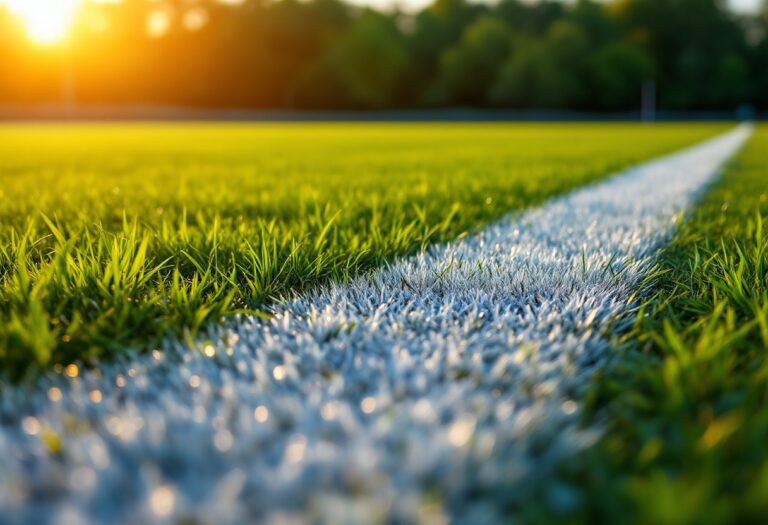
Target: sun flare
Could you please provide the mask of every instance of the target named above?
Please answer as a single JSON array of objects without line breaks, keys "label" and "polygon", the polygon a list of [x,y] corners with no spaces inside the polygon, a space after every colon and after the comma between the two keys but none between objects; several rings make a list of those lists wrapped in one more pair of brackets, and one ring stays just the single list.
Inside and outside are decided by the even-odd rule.
[{"label": "sun flare", "polygon": [[63,41],[68,35],[76,12],[81,0],[4,0],[11,12],[19,16],[30,38],[35,41],[42,44],[53,44]]}]

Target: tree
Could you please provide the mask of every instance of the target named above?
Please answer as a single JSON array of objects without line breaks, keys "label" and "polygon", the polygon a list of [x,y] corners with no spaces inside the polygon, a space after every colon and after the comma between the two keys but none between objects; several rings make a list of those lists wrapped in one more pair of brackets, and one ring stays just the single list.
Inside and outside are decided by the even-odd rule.
[{"label": "tree", "polygon": [[652,77],[654,72],[654,65],[650,56],[639,46],[626,42],[616,42],[607,45],[594,54],[590,62],[590,76],[593,95],[591,101],[593,106],[598,109],[611,110],[625,109],[639,106],[641,87],[644,81]]},{"label": "tree", "polygon": [[489,97],[493,103],[503,106],[519,108],[529,107],[548,108],[558,108],[563,106],[565,102],[564,92],[560,88],[563,78],[556,62],[550,51],[545,44],[532,39],[521,38],[517,41],[512,53],[508,59],[502,66],[497,81],[490,87]]},{"label": "tree", "polygon": [[489,85],[494,82],[499,67],[508,54],[511,40],[511,34],[508,27],[498,19],[485,16],[479,19],[466,29],[459,44],[445,51],[441,57],[439,74],[433,94],[434,100],[443,103],[466,105],[482,105],[486,103],[485,96]]},{"label": "tree", "polygon": [[[77,101],[82,103],[198,105],[208,107],[267,108],[297,107],[370,109],[432,105],[539,107],[581,110],[624,110],[636,107],[639,85],[649,77],[657,82],[661,108],[681,110],[730,110],[746,102],[768,110],[768,0],[759,15],[738,17],[727,9],[725,0],[502,0],[496,5],[468,0],[437,0],[416,14],[384,13],[347,4],[345,0],[245,0],[237,5],[216,0],[122,0],[118,2],[83,2],[68,46],[42,48],[31,43],[17,20],[0,4],[0,104],[40,104],[63,99],[62,78],[77,78]],[[153,36],[147,34],[147,19],[159,10],[167,14],[169,26]],[[203,14],[204,24],[191,27],[184,21],[192,10]]]},{"label": "tree", "polygon": [[405,42],[392,19],[373,11],[367,11],[346,35],[341,38],[332,49],[315,64],[296,89],[295,101],[300,107],[376,109],[390,107],[398,100],[399,84],[410,64]]},{"label": "tree", "polygon": [[516,0],[502,0],[495,9],[495,14],[517,33],[532,35],[541,35],[545,33],[553,22],[562,18],[566,12],[566,8],[562,2],[550,0],[543,0],[535,3]]},{"label": "tree", "polygon": [[720,58],[717,64],[717,72],[713,79],[709,93],[711,104],[715,106],[734,109],[737,105],[744,103],[749,91],[749,70],[746,61],[738,53],[725,53]]},{"label": "tree", "polygon": [[588,39],[591,45],[597,47],[622,39],[621,29],[615,18],[611,16],[610,12],[603,3],[600,3],[593,0],[577,0],[573,7],[563,15],[564,19],[570,21],[581,29]]},{"label": "tree", "polygon": [[511,49],[510,55],[501,68],[496,82],[489,89],[489,99],[495,103],[513,107],[532,107],[554,109],[577,106],[583,103],[587,93],[583,79],[585,68],[585,58],[588,54],[588,45],[586,37],[579,27],[565,20],[560,20],[551,25],[544,40],[523,36],[518,37]]},{"label": "tree", "polygon": [[613,9],[631,40],[645,47],[656,60],[656,69],[661,105],[674,109],[715,108],[727,106],[726,101],[718,99],[718,94],[723,92],[721,85],[729,80],[721,77],[729,69],[722,66],[724,58],[731,53],[743,55],[747,47],[744,32],[736,19],[728,10],[723,0],[623,0],[616,3]]},{"label": "tree", "polygon": [[473,23],[478,16],[487,11],[487,7],[469,2],[465,0],[436,0],[433,4],[418,13],[414,20],[414,28],[409,40],[409,49],[415,63],[419,70],[430,76],[434,75],[439,65],[440,55],[448,48],[456,44],[460,39],[466,28]]},{"label": "tree", "polygon": [[752,91],[753,99],[758,107],[763,110],[768,109],[768,67],[765,66],[768,64],[768,0],[766,0],[763,5],[760,21],[762,28],[762,37],[758,43],[750,50],[750,61],[752,76]]}]

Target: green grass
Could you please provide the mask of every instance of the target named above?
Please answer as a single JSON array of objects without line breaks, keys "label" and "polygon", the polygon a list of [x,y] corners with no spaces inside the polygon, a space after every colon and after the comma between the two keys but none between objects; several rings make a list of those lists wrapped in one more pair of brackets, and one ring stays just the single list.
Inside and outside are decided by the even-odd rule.
[{"label": "green grass", "polygon": [[633,163],[694,143],[726,128],[722,125],[453,125],[449,124],[79,125],[10,125],[0,126],[0,376],[17,380],[40,369],[79,360],[89,363],[114,356],[129,347],[143,349],[167,334],[192,334],[207,323],[231,313],[259,308],[282,296],[331,279],[341,280],[433,242],[454,238],[512,211],[598,178]]},{"label": "green grass", "polygon": [[576,459],[572,473],[582,493],[584,505],[573,519],[582,522],[624,522],[631,515],[636,523],[670,524],[763,523],[768,509],[768,128],[762,127],[688,218],[660,259],[659,270],[649,277],[650,293],[632,328],[619,342],[631,349],[605,375],[593,392],[591,420],[607,422],[606,438],[585,456]]}]

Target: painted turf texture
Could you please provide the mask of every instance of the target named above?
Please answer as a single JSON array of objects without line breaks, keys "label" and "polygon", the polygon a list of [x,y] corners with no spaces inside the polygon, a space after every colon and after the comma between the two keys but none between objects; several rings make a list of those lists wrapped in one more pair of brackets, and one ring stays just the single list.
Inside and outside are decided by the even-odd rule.
[{"label": "painted turf texture", "polygon": [[343,285],[330,285],[274,306],[267,317],[238,318],[228,325],[211,329],[194,347],[170,340],[150,355],[134,356],[91,371],[75,370],[41,376],[36,385],[8,389],[0,395],[0,521],[10,523],[317,523],[497,523],[514,515],[534,492],[542,490],[553,509],[567,510],[573,499],[567,488],[547,482],[570,456],[596,441],[600,426],[583,428],[579,423],[580,400],[593,374],[611,359],[611,332],[621,329],[621,315],[631,310],[637,287],[681,215],[752,132],[742,127],[705,143],[643,165],[493,225],[477,235],[402,260]]}]

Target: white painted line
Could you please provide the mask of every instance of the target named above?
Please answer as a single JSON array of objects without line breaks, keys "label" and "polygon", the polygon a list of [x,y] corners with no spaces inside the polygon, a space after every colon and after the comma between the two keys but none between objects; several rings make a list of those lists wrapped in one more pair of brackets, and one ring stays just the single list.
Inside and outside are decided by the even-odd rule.
[{"label": "white painted line", "polygon": [[[245,319],[209,333],[215,344],[202,343],[193,351],[169,341],[164,351],[72,379],[52,374],[41,379],[36,389],[7,389],[0,397],[0,521],[31,523],[152,523],[193,517],[203,523],[322,523],[419,522],[497,523],[521,506],[562,461],[595,439],[595,431],[577,429],[579,399],[593,372],[610,358],[610,343],[605,336],[611,321],[628,308],[632,293],[659,245],[671,234],[678,214],[690,204],[752,131],[746,126],[679,154],[655,161],[502,222],[473,237],[399,262],[342,286],[334,286],[277,306],[273,320]],[[573,503],[573,490],[559,484],[546,485],[551,505],[566,508]]]}]

